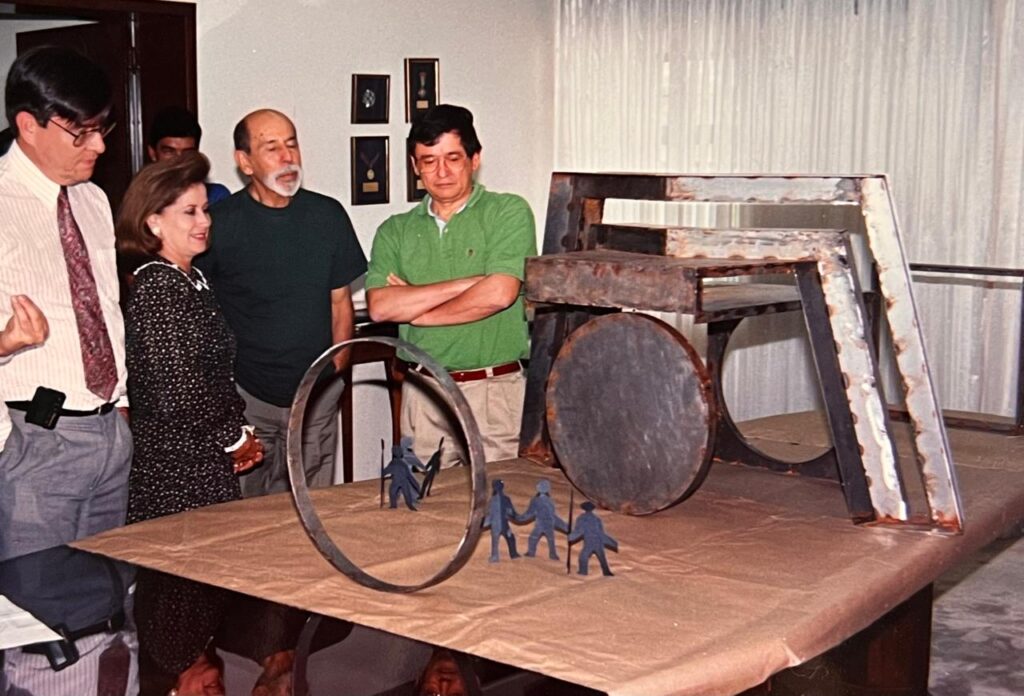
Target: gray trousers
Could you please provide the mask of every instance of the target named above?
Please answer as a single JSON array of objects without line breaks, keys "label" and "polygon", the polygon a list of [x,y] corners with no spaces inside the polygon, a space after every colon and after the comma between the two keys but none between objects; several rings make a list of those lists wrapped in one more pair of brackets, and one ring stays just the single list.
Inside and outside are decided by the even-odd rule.
[{"label": "gray trousers", "polygon": [[52,431],[25,422],[23,411],[10,410],[12,430],[0,455],[0,560],[73,541],[124,524],[128,497],[128,476],[132,455],[132,440],[128,424],[116,409],[102,416],[62,417]]},{"label": "gray trousers", "polygon": [[[243,498],[249,498],[291,490],[287,467],[287,455],[286,448],[290,408],[281,407],[262,401],[238,386],[238,391],[246,403],[245,415],[247,422],[254,426],[257,435],[265,445],[264,462],[240,477]],[[335,378],[315,389],[307,406],[303,436],[305,482],[309,488],[326,487],[333,484],[338,434],[338,419],[339,399],[344,387],[344,380]]]}]

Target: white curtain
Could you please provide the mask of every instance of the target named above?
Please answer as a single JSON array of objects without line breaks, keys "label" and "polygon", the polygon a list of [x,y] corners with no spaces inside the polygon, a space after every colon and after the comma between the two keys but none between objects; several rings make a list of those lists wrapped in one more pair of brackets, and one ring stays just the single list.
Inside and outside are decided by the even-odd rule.
[{"label": "white curtain", "polygon": [[[1024,11],[1015,0],[560,0],[555,73],[557,170],[691,173],[888,173],[891,178],[905,246],[910,261],[1022,267],[1021,219],[1024,214]],[[1009,415],[1014,409],[1021,284],[1011,280],[971,278],[940,284],[933,277],[917,276],[915,288],[933,372],[944,407]],[[733,415],[743,418],[808,408],[817,400],[798,316],[747,320],[726,367],[727,385]],[[610,206],[609,214],[652,222],[673,217],[650,206]],[[722,215],[704,211],[688,223],[722,222]]]}]

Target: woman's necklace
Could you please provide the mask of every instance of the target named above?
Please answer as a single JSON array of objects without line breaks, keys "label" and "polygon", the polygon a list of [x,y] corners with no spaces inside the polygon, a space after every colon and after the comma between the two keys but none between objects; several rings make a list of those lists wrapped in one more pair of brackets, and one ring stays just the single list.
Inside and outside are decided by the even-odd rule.
[{"label": "woman's necklace", "polygon": [[137,274],[146,267],[154,264],[158,264],[170,267],[181,273],[186,279],[197,291],[203,289],[210,290],[210,287],[205,277],[199,269],[195,269],[196,277],[195,278],[176,264],[165,259],[161,259],[152,261],[142,265],[136,269],[135,274]]}]

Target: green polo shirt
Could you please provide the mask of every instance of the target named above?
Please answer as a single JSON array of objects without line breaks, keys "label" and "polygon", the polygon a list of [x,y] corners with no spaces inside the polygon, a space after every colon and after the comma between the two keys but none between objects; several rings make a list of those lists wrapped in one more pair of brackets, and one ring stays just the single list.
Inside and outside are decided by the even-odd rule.
[{"label": "green polo shirt", "polygon": [[[526,201],[518,195],[487,192],[482,185],[476,184],[464,208],[452,217],[442,231],[429,212],[430,197],[408,212],[390,217],[378,229],[374,238],[366,283],[367,290],[385,286],[388,273],[394,273],[411,284],[420,285],[476,275],[505,274],[524,280],[525,257],[536,255],[535,220]],[[528,335],[523,298],[521,294],[511,306],[489,317],[466,324],[437,327],[419,327],[403,323],[399,328],[399,336],[426,351],[449,370],[466,370],[501,364],[528,357]]]}]

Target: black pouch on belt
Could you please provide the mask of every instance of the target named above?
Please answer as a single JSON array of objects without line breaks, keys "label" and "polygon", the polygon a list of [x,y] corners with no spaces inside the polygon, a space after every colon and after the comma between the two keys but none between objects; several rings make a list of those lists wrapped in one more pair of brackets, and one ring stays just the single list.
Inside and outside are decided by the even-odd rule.
[{"label": "black pouch on belt", "polygon": [[53,429],[59,420],[61,409],[66,398],[65,394],[59,391],[40,386],[36,390],[27,410],[25,418],[26,422],[48,429]]}]

